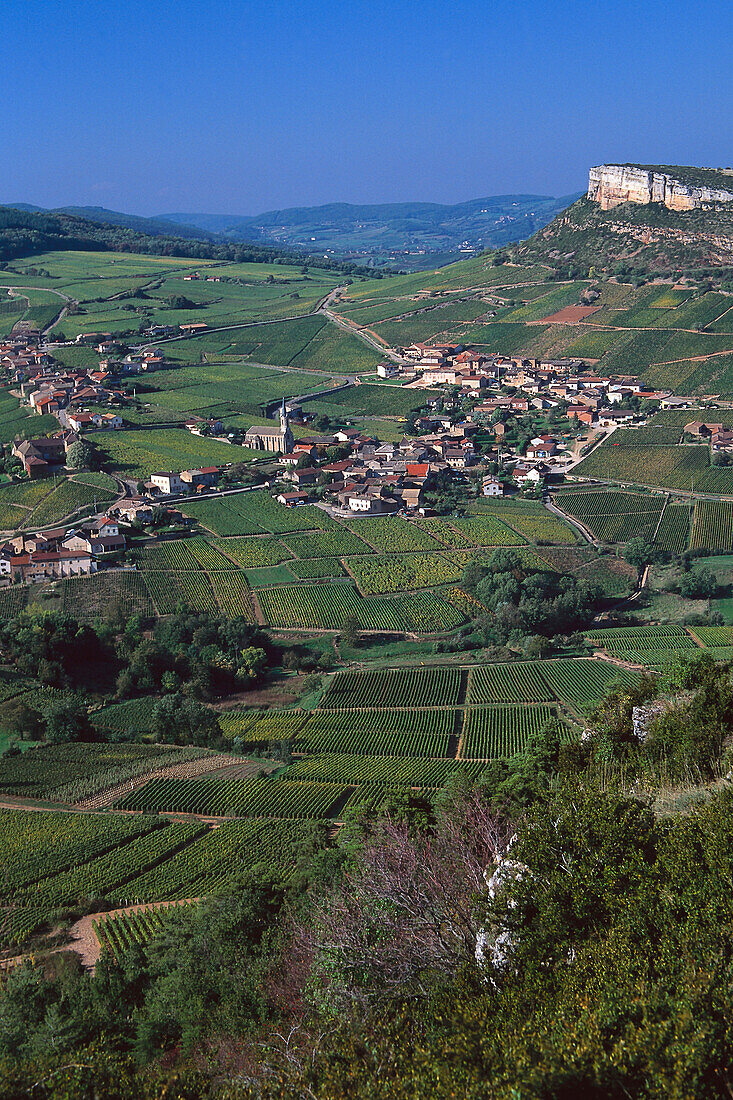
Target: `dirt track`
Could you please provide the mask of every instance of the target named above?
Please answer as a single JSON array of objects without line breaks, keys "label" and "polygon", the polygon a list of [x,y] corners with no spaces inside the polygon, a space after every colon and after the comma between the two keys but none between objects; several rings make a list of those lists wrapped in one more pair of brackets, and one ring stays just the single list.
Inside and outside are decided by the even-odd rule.
[{"label": "dirt track", "polygon": [[124,913],[129,914],[145,910],[157,909],[195,902],[199,898],[194,898],[181,901],[169,901],[156,903],[145,903],[100,913],[90,914],[77,921],[70,929],[70,942],[68,946],[59,950],[70,949],[79,956],[85,969],[94,970],[101,953],[101,946],[94,930],[94,923],[108,920]]}]

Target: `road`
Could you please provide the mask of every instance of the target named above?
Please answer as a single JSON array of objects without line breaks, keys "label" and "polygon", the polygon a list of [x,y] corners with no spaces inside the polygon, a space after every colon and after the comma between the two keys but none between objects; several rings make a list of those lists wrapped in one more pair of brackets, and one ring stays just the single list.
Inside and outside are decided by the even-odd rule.
[{"label": "road", "polygon": [[330,308],[331,303],[336,295],[347,288],[341,287],[333,290],[321,304],[315,312],[320,312],[343,331],[362,340],[374,350],[378,351],[380,355],[400,365],[406,365],[407,361],[396,353],[392,348],[383,344],[379,340],[366,330],[343,318]]},{"label": "road", "polygon": [[[64,293],[49,287],[38,288],[34,287],[9,286],[4,284],[0,284],[0,289],[6,289],[11,297],[16,296],[25,297],[14,293],[18,291],[42,289],[45,292],[51,293],[60,298],[66,303],[60,310],[58,314],[53,318],[52,322],[43,329],[41,335],[43,336],[53,328],[66,315],[68,304],[75,300]],[[27,298],[29,305],[30,308],[30,302]]]}]

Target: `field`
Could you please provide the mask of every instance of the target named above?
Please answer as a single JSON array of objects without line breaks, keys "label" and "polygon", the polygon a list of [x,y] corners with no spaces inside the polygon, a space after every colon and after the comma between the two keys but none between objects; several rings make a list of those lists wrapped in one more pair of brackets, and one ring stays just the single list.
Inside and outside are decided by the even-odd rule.
[{"label": "field", "polygon": [[95,933],[103,951],[109,953],[117,963],[121,963],[125,953],[131,947],[145,945],[151,938],[160,936],[165,927],[165,908],[150,908],[121,913],[114,917],[103,917],[95,922]]},{"label": "field", "polygon": [[459,712],[453,709],[372,709],[315,711],[297,731],[295,746],[297,751],[311,754],[338,753],[362,756],[447,757],[451,736],[455,729]]},{"label": "field", "polygon": [[570,490],[555,494],[555,501],[562,510],[580,520],[598,540],[609,543],[623,543],[632,538],[641,536],[662,549],[678,555],[686,549],[690,522],[691,504],[671,502],[665,496],[610,490]]},{"label": "field", "polygon": [[687,630],[679,626],[663,626],[612,628],[587,632],[586,636],[590,643],[602,649],[611,656],[630,662],[656,668],[665,668],[675,663],[678,656],[691,656],[700,651],[698,644]]},{"label": "field", "polygon": [[[81,303],[78,313],[65,317],[56,328],[69,337],[84,331],[105,331],[114,334],[137,333],[140,324],[177,324],[184,320],[202,320],[212,326],[307,314],[337,282],[338,276],[312,268],[306,275],[297,267],[280,264],[227,264],[209,261],[98,252],[48,252],[14,264],[13,272],[3,272],[3,283],[40,287],[49,285]],[[28,318],[38,324],[50,324],[63,303],[62,297],[42,290],[24,291],[31,299]],[[192,305],[184,310],[172,309],[168,300],[173,295],[183,296]],[[184,281],[182,275],[199,270],[201,279]],[[28,268],[43,270],[47,275],[26,274]],[[215,276],[219,282],[206,281],[207,275]],[[144,297],[133,295],[144,290]]]},{"label": "field", "polygon": [[[6,797],[19,796],[60,804],[111,805],[108,814],[0,811],[5,898],[11,893],[16,906],[2,933],[5,945],[22,945],[35,930],[49,925],[90,896],[114,907],[199,897],[234,883],[243,870],[259,866],[286,878],[293,868],[293,853],[310,821],[338,822],[376,813],[390,792],[410,788],[432,793],[457,774],[480,780],[488,760],[521,752],[530,736],[568,713],[573,722],[595,704],[610,684],[635,682],[637,674],[598,660],[557,659],[465,668],[453,665],[341,672],[332,676],[316,710],[239,710],[220,716],[224,735],[239,752],[247,745],[261,750],[273,742],[290,741],[295,761],[272,778],[252,778],[254,763],[232,757],[232,766],[216,767],[225,758],[201,749],[125,743],[48,745],[0,761],[0,790]],[[117,958],[165,924],[165,914],[125,916],[97,928],[100,939]],[[151,701],[139,698],[92,712],[100,734],[114,738],[147,731]],[[700,639],[720,652],[733,642],[733,629],[700,630]],[[206,820],[169,821],[166,812],[234,819],[213,830]],[[24,691],[26,684],[18,678],[8,682],[9,691]],[[649,645],[669,636],[647,631]],[[639,630],[632,632],[633,644],[641,644]],[[160,767],[176,769],[161,776]]]},{"label": "field", "polygon": [[329,708],[389,707],[393,706],[408,707],[450,706],[459,703],[462,687],[462,672],[454,668],[433,668],[362,672],[340,672],[331,682],[322,703],[323,707]]},{"label": "field", "polygon": [[415,590],[460,581],[463,571],[463,564],[451,562],[446,555],[413,553],[409,555],[391,555],[384,557],[353,557],[345,559],[346,568],[355,579],[361,592],[366,595]]},{"label": "field", "polygon": [[2,945],[21,946],[38,927],[50,924],[61,911],[92,897],[116,906],[197,896],[231,883],[245,870],[259,866],[286,877],[292,866],[293,854],[304,835],[295,821],[273,821],[265,828],[255,822],[234,822],[214,831],[199,822],[172,823],[152,816],[95,815],[1,810],[2,839],[0,853],[4,870],[0,899],[5,904],[12,899],[13,906],[0,934]]},{"label": "field", "polygon": [[445,593],[427,591],[411,593],[391,599],[363,598],[354,587],[347,583],[300,585],[257,590],[257,597],[266,622],[274,626],[340,630],[348,618],[355,617],[364,630],[396,632],[435,633],[454,629],[464,621],[464,615],[450,603]]},{"label": "field", "polygon": [[438,550],[439,546],[425,528],[426,520],[418,524],[395,516],[393,517],[371,517],[349,520],[349,527],[371,546],[383,553],[395,553],[426,550]]},{"label": "field", "polygon": [[234,537],[217,541],[216,545],[226,557],[243,569],[256,568],[278,564],[282,561],[292,560],[291,555],[284,547],[282,543],[274,538],[260,537],[239,538]]},{"label": "field", "polygon": [[[52,802],[77,802],[103,789],[126,781],[155,768],[183,763],[208,755],[208,751],[193,747],[123,744],[75,744],[39,746],[19,756],[0,759],[0,791],[7,795],[21,796]],[[114,707],[107,709],[113,712],[109,717],[100,718],[100,725],[113,730],[130,728],[129,716],[121,724]]]},{"label": "field", "polygon": [[293,508],[287,508],[277,503],[265,490],[254,490],[183,505],[183,511],[218,536],[225,536],[269,533],[278,534],[307,530],[327,530],[338,526],[325,511],[310,505]]},{"label": "field", "polygon": [[125,797],[117,804],[119,808],[147,812],[171,811],[224,816],[323,819],[333,817],[344,801],[349,789],[336,783],[314,783],[285,780],[230,780],[216,779],[153,779],[138,790]]},{"label": "field", "polygon": [[723,494],[733,492],[733,471],[726,468],[710,466],[710,448],[699,445],[657,446],[614,446],[612,434],[611,441],[598,447],[575,468],[574,475],[629,484],[656,486],[664,488]]},{"label": "field", "polygon": [[570,525],[552,513],[539,502],[515,500],[485,500],[481,499],[471,506],[469,510],[479,515],[492,514],[533,544],[563,544],[572,545],[578,541],[578,535]]},{"label": "field", "polygon": [[456,774],[478,778],[483,770],[482,763],[454,759],[444,760],[428,760],[391,756],[386,758],[378,756],[364,757],[338,754],[326,755],[298,763],[293,767],[293,774],[300,778],[323,781],[323,775],[330,775],[342,783],[362,785],[356,796],[352,795],[340,812],[346,817],[356,801],[361,802],[373,787],[389,787],[393,789],[407,786],[420,789],[442,787]]},{"label": "field", "polygon": [[618,680],[628,683],[635,681],[636,675],[603,661],[558,659],[547,661],[506,665],[488,665],[472,671],[469,686],[468,701],[474,704],[555,701],[582,711],[599,700],[610,684]]},{"label": "field", "polygon": [[158,615],[173,614],[179,605],[185,605],[196,610],[216,612],[218,607],[210,579],[204,572],[183,572],[146,570],[143,576]]},{"label": "field", "polygon": [[[547,282],[547,270],[540,268],[493,270],[477,257],[419,277],[401,276],[381,284],[355,281],[338,307],[344,315],[370,327],[391,344],[404,347],[416,340],[442,339],[504,354],[524,353],[530,356],[577,356],[598,362],[601,373],[633,373],[654,386],[670,386],[680,393],[733,393],[733,373],[727,352],[733,350],[733,321],[729,297],[714,291],[677,290],[660,286],[636,288],[619,283],[600,282],[600,298],[583,318],[574,308],[587,284],[580,280],[559,286]],[[493,295],[493,318],[483,317],[475,299],[481,290],[486,300]],[[513,299],[512,307],[502,308],[502,300]],[[416,297],[429,290],[430,299]],[[463,291],[463,296],[445,292]]]},{"label": "field", "polygon": [[105,571],[85,577],[66,578],[57,584],[62,596],[62,610],[80,621],[88,621],[109,616],[110,614],[121,615],[125,618],[137,613],[148,619],[154,614],[154,608],[150,595],[142,577],[132,570],[118,571]]},{"label": "field", "polygon": [[216,465],[226,465],[259,457],[259,453],[246,448],[224,443],[214,438],[196,436],[183,429],[172,428],[158,430],[105,433],[101,445],[103,462],[116,471],[128,477],[142,479],[157,471],[171,469],[177,472],[182,469]]},{"label": "field", "polygon": [[733,551],[733,502],[700,500],[695,503],[690,544],[693,550],[707,549],[713,551]]},{"label": "field", "polygon": [[555,718],[555,712],[549,706],[516,706],[512,707],[492,707],[472,708],[466,711],[461,740],[460,759],[486,759],[512,756],[521,751],[529,737],[545,728]]}]

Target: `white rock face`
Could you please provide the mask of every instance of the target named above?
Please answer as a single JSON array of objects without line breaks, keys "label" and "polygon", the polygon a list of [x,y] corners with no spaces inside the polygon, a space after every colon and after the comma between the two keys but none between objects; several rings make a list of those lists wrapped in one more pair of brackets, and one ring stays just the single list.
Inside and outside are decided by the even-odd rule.
[{"label": "white rock face", "polygon": [[731,183],[732,190],[716,189],[689,185],[669,174],[621,165],[600,165],[590,169],[587,197],[596,202],[605,210],[626,202],[644,205],[654,202],[662,203],[671,210],[682,211],[711,206],[717,203],[733,201],[733,176]]}]

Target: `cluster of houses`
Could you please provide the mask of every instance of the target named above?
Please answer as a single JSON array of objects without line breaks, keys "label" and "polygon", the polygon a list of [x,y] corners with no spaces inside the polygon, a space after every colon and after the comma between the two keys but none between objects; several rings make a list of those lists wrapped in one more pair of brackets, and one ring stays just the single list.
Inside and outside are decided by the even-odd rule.
[{"label": "cluster of houses", "polygon": [[178,473],[174,472],[158,472],[151,474],[149,479],[144,482],[145,495],[152,498],[164,496],[174,496],[195,494],[207,491],[217,486],[221,475],[220,467],[212,466],[190,470],[184,470]]},{"label": "cluster of houses", "polygon": [[19,535],[0,546],[0,577],[7,578],[14,582],[36,582],[95,573],[98,568],[98,558],[102,555],[125,549],[125,538],[120,530],[119,521],[111,516],[104,516],[87,524],[67,530],[63,528]]},{"label": "cluster of houses", "polygon": [[[411,386],[429,388],[448,385],[458,387],[462,392],[482,397],[484,402],[475,406],[475,411],[489,413],[503,409],[515,413],[529,413],[567,405],[566,416],[590,427],[605,427],[631,420],[634,413],[617,407],[630,397],[658,402],[660,408],[683,408],[691,406],[692,399],[676,396],[669,390],[651,389],[634,376],[599,375],[587,370],[584,360],[570,358],[542,359],[487,354],[450,344],[441,345],[416,343],[403,350],[406,366],[389,363],[379,364],[378,373],[383,379],[400,377]],[[486,391],[502,391],[488,397]],[[514,390],[513,395],[506,395],[506,390]]]},{"label": "cluster of houses", "polygon": [[716,453],[733,453],[733,431],[724,427],[721,423],[693,421],[685,424],[683,430],[684,434],[709,443],[712,451]]},{"label": "cluster of houses", "polygon": [[30,480],[36,480],[46,476],[66,464],[66,456],[70,447],[79,440],[78,434],[72,430],[66,430],[51,435],[23,440],[16,439],[12,447],[12,455],[19,459]]},{"label": "cluster of houses", "polygon": [[[432,431],[418,438],[404,436],[398,443],[382,442],[355,429],[342,429],[329,436],[305,438],[293,443],[292,449],[281,455],[278,461],[284,468],[283,478],[294,483],[296,492],[283,491],[278,498],[282,504],[293,505],[305,502],[309,497],[309,490],[317,484],[324,486],[326,496],[335,505],[354,513],[379,514],[397,511],[420,509],[424,503],[424,493],[432,477],[442,471],[462,471],[477,464],[478,458],[472,436],[480,429],[476,422],[452,425],[449,418],[437,417],[429,423]],[[498,479],[486,476],[483,490],[488,495],[501,495],[503,488]],[[326,452],[335,447],[349,451],[348,456],[337,461],[328,462]]]}]

